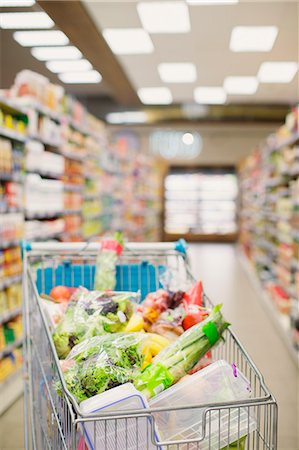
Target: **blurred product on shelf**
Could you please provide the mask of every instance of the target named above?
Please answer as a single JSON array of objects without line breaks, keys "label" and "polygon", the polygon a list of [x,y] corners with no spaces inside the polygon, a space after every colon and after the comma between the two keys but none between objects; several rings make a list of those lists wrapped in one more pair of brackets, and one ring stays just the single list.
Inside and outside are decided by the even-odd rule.
[{"label": "blurred product on shelf", "polygon": [[22,287],[21,282],[13,285],[8,286],[6,289],[0,290],[0,323],[4,323],[4,322],[8,316],[9,319],[12,315],[12,313],[20,313],[21,309],[22,291]]},{"label": "blurred product on shelf", "polygon": [[299,131],[298,122],[299,108],[297,107],[287,116],[285,124],[279,129],[275,135],[271,136],[243,161],[239,169],[241,192],[240,239],[242,249],[254,268],[265,294],[274,304],[274,314],[287,341],[291,344],[294,325],[299,317],[299,216],[299,148],[297,143],[299,139]]},{"label": "blurred product on shelf", "polygon": [[19,246],[17,247],[13,247],[7,248],[3,250],[0,250],[0,272],[1,278],[9,277],[13,277],[21,274],[22,268],[22,264],[20,248]]},{"label": "blurred product on shelf", "polygon": [[57,238],[62,235],[65,230],[65,220],[61,218],[56,219],[40,221],[36,220],[28,220],[25,222],[25,226],[24,239],[29,241],[40,240],[44,240]]},{"label": "blurred product on shelf", "polygon": [[15,349],[10,355],[5,357],[0,360],[0,382],[4,382],[8,377],[14,374],[17,370],[21,368],[22,362],[22,351],[19,349]]},{"label": "blurred product on shelf", "polygon": [[5,214],[0,214],[0,249],[8,247],[14,241],[18,241],[22,238],[23,234],[24,225],[23,214],[21,213],[9,213]]},{"label": "blurred product on shelf", "polygon": [[25,168],[27,172],[33,173],[37,173],[43,176],[51,178],[58,178],[62,177],[65,171],[65,161],[63,156],[54,153],[49,151],[45,151],[45,147],[42,143],[38,141],[33,141],[31,140],[26,143],[25,148]]},{"label": "blurred product on shelf", "polygon": [[61,181],[46,179],[42,179],[38,174],[31,174],[26,176],[25,185],[25,210],[27,218],[45,218],[63,213],[64,209],[64,187]]}]

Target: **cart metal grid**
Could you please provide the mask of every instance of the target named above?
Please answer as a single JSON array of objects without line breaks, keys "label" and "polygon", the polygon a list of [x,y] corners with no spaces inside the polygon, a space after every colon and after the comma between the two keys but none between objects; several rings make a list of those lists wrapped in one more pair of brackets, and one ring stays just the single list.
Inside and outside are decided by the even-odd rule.
[{"label": "cart metal grid", "polygon": [[[224,359],[230,363],[235,363],[250,382],[252,395],[248,401],[199,405],[184,405],[174,408],[162,408],[84,415],[76,401],[66,388],[49,328],[40,300],[39,293],[45,293],[62,278],[71,286],[84,285],[91,288],[93,273],[90,267],[94,267],[100,244],[92,243],[51,244],[47,243],[23,244],[24,335],[25,423],[25,449],[40,450],[85,450],[89,448],[96,450],[184,450],[232,448],[231,419],[238,420],[238,428],[234,448],[242,450],[261,449],[277,450],[277,404],[265,384],[262,376],[234,333],[231,329],[226,330],[223,340],[212,351],[212,360]],[[152,243],[127,244],[118,264],[118,290],[143,289],[143,295],[159,288],[159,277],[163,266],[174,270],[182,282],[194,281],[184,250],[171,243]],[[188,432],[173,441],[157,440],[155,416],[159,411],[174,411],[178,414],[188,411],[191,415],[202,414],[203,420],[200,429],[196,430],[196,438]],[[82,437],[83,427],[89,427],[93,435],[91,444],[87,447]],[[247,436],[245,441],[241,439],[240,426],[244,426],[244,413],[246,418]],[[54,387],[57,381],[61,383],[63,390],[63,397],[58,395]],[[253,431],[250,426],[250,421],[253,416],[256,425]],[[219,447],[224,437],[228,445]],[[139,436],[140,430],[146,429],[145,435]],[[211,304],[210,300],[206,297],[206,304]]]}]

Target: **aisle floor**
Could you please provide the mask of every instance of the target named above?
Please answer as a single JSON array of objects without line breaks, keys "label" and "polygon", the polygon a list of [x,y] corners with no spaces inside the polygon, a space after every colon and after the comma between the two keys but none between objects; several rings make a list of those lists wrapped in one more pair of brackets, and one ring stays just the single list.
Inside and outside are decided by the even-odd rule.
[{"label": "aisle floor", "polygon": [[[234,329],[264,376],[267,384],[277,399],[279,406],[279,450],[299,450],[299,417],[298,406],[299,380],[297,368],[289,355],[274,326],[268,317],[260,302],[257,294],[241,265],[236,248],[232,245],[226,244],[197,244],[190,247],[190,255],[194,274],[203,279],[207,293],[213,301],[222,303],[225,316],[233,325]],[[22,399],[20,399],[0,419],[0,450],[23,450],[23,420]]]}]

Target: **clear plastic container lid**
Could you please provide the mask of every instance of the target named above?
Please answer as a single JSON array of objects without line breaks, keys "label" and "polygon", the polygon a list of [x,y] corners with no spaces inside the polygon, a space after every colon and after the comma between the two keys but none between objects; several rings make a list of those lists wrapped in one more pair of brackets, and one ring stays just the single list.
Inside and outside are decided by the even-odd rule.
[{"label": "clear plastic container lid", "polygon": [[[192,375],[185,377],[175,385],[153,398],[149,402],[151,408],[168,407],[170,410],[153,413],[158,431],[163,441],[194,439],[198,439],[198,443],[189,444],[188,450],[198,449],[220,449],[232,443],[253,431],[257,427],[254,418],[247,408],[238,407],[231,409],[225,409],[208,411],[199,405],[225,403],[249,399],[251,390],[249,382],[246,378],[236,367],[229,364],[225,360],[220,360]],[[176,410],[179,406],[191,406],[187,409]]]}]

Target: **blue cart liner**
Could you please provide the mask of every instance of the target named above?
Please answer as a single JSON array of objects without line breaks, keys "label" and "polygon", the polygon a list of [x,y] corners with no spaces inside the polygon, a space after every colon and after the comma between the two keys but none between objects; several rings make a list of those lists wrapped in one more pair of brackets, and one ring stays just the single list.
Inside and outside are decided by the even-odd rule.
[{"label": "blue cart liner", "polygon": [[[55,268],[48,267],[44,269],[40,268],[37,271],[37,279],[36,283],[39,294],[43,293],[48,295],[53,287],[59,285],[64,285],[70,287],[76,287],[83,286],[89,289],[93,289],[96,266],[88,264],[81,265],[77,264],[73,265],[69,261],[59,265]],[[141,300],[143,300],[149,292],[152,292],[162,287],[159,279],[165,270],[165,266],[160,265],[156,266],[145,261],[139,264],[118,264],[116,267],[116,291],[129,291],[136,292],[140,290],[141,294]]]}]

